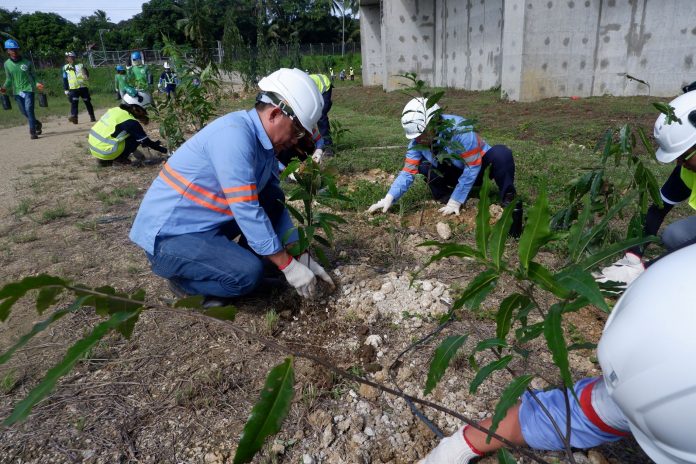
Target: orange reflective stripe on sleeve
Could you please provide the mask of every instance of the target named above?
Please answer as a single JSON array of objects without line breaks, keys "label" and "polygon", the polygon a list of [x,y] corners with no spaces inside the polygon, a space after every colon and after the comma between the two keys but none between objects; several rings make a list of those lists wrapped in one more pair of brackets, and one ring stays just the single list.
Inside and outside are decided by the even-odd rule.
[{"label": "orange reflective stripe on sleeve", "polygon": [[460,154],[460,156],[464,162],[468,165],[473,166],[479,166],[482,162],[482,158],[484,154],[482,150],[484,143],[478,134],[476,134],[477,143],[476,147],[472,149]]},{"label": "orange reflective stripe on sleeve", "polygon": [[402,170],[413,175],[418,174],[418,170],[417,168],[420,164],[420,160],[411,159],[409,158],[405,158],[404,166]]},{"label": "orange reflective stripe on sleeve", "polygon": [[209,199],[221,205],[226,205],[226,199],[215,194],[189,181],[170,167],[168,163],[164,165],[164,170],[168,176],[173,178],[179,182],[183,186],[184,190],[192,190]]},{"label": "orange reflective stripe on sleeve", "polygon": [[229,204],[247,201],[258,201],[257,189],[255,184],[251,184],[249,185],[239,186],[235,187],[231,187],[223,189],[223,191],[226,195],[228,204]]}]

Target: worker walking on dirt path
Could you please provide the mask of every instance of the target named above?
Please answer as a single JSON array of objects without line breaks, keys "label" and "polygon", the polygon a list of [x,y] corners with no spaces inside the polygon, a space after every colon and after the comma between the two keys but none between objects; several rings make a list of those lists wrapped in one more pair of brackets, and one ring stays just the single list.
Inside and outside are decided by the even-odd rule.
[{"label": "worker walking on dirt path", "polygon": [[[147,136],[141,123],[148,125],[149,119],[146,108],[151,104],[151,98],[148,94],[138,91],[134,97],[126,93],[123,98],[123,103],[118,107],[109,109],[92,128],[89,133],[88,140],[90,152],[98,161],[101,166],[109,166],[115,163],[121,165],[131,165],[130,155],[135,153],[136,149],[140,146],[151,148],[161,153],[167,153],[167,149],[161,145],[161,141],[153,141]],[[138,161],[142,161],[142,155]]]},{"label": "worker walking on dirt path", "polygon": [[27,118],[29,126],[30,138],[37,139],[42,132],[42,123],[36,119],[34,110],[35,104],[35,92],[43,90],[43,84],[37,81],[33,65],[30,61],[21,56],[20,47],[18,42],[12,39],[9,39],[4,42],[4,47],[10,58],[4,62],[5,80],[4,84],[0,88],[0,93],[5,94],[10,87],[18,107],[23,116]]},{"label": "worker walking on dirt path", "polygon": [[175,72],[171,68],[170,64],[168,62],[164,62],[163,66],[164,70],[161,74],[159,80],[158,87],[160,91],[166,93],[167,101],[170,99],[171,95],[176,95],[176,90],[179,80]]},{"label": "worker walking on dirt path", "polygon": [[[423,98],[413,98],[403,109],[401,122],[407,138],[410,140],[403,168],[392,184],[386,196],[368,208],[368,213],[385,212],[409,189],[417,173],[424,175],[434,199],[446,205],[438,210],[445,216],[453,214],[459,215],[460,209],[468,198],[472,187],[481,183],[486,168],[490,166],[490,175],[495,181],[499,189],[500,200],[503,207],[515,200],[516,194],[514,183],[515,165],[512,152],[506,145],[491,146],[467,124],[465,119],[459,116],[442,114],[440,108],[437,104],[427,107],[427,100]],[[519,201],[514,213],[511,235],[520,236],[522,224],[522,207]],[[438,155],[447,156],[444,160],[438,159]]]},{"label": "worker walking on dirt path", "polygon": [[333,155],[332,141],[330,131],[330,122],[328,117],[328,113],[332,106],[332,92],[333,86],[327,76],[323,74],[310,74],[310,78],[314,81],[323,99],[323,107],[321,115],[317,123],[318,130],[321,136],[316,143],[316,148],[312,156],[315,162],[321,162],[323,157],[329,157]]},{"label": "worker walking on dirt path", "polygon": [[[657,463],[696,463],[696,441],[693,434],[696,429],[696,371],[691,367],[696,356],[696,338],[692,332],[696,322],[693,299],[693,268],[696,261],[696,244],[680,250],[660,260],[631,285],[613,309],[606,324],[597,348],[597,354],[604,376],[580,380],[574,385],[575,399],[570,391],[565,395],[560,389],[524,393],[519,403],[508,410],[496,433],[519,446],[527,445],[537,450],[565,450],[565,445],[555,426],[564,431],[567,422],[566,407],[570,407],[570,445],[574,448],[591,448],[632,435],[649,457]],[[472,459],[503,447],[502,443],[494,438],[487,442],[487,434],[470,426],[465,426],[443,440],[420,464],[467,464]],[[491,427],[491,418],[478,423],[485,428]]]},{"label": "worker walking on dirt path", "polygon": [[[130,87],[127,81],[126,70],[123,65],[117,65],[115,68],[116,74],[114,80],[114,86],[118,101],[125,95]],[[131,94],[136,90],[132,89]]]},{"label": "worker walking on dirt path", "polygon": [[148,65],[144,64],[141,51],[136,51],[131,53],[131,60],[132,66],[128,70],[128,76],[129,84],[137,90],[140,91],[149,92],[149,87],[154,82]]},{"label": "worker walking on dirt path", "polygon": [[355,77],[354,70],[352,66],[350,66],[349,69],[349,77],[351,81],[354,81]]},{"label": "worker walking on dirt path", "polygon": [[171,157],[150,187],[143,200],[130,233],[131,240],[144,249],[155,273],[169,280],[171,290],[178,296],[203,294],[205,307],[229,304],[230,299],[248,294],[257,288],[267,290],[262,284],[265,264],[273,264],[302,297],[311,298],[316,294],[317,277],[334,287],[330,275],[306,253],[295,257],[287,250],[298,240],[298,233],[284,204],[284,194],[280,187],[276,155],[284,149],[293,147],[313,129],[322,112],[322,98],[310,77],[300,69],[281,69],[260,80],[255,107],[248,111],[237,111],[223,116],[210,123],[184,143]]},{"label": "worker walking on dirt path", "polygon": [[70,51],[65,53],[67,63],[62,67],[62,75],[64,91],[70,102],[71,106],[71,116],[67,119],[74,124],[78,124],[78,107],[79,99],[82,99],[92,122],[96,121],[88,86],[89,73],[83,64],[75,62],[76,58],[75,52]]},{"label": "worker walking on dirt path", "polygon": [[[673,162],[677,164],[660,191],[663,203],[661,207],[655,204],[649,206],[642,232],[644,236],[656,235],[668,213],[679,203],[687,201],[691,208],[696,209],[696,104],[696,92],[689,92],[678,97],[668,104],[674,108],[674,115],[682,121],[668,124],[666,115],[662,114],[658,117],[654,125],[654,137],[658,144],[656,155],[658,161],[665,164]],[[627,251],[624,257],[594,275],[598,282],[614,281],[627,286],[641,274],[652,262],[642,262],[646,246],[638,246]],[[684,247],[696,243],[696,214],[672,223],[666,227],[661,236],[667,254]]]}]

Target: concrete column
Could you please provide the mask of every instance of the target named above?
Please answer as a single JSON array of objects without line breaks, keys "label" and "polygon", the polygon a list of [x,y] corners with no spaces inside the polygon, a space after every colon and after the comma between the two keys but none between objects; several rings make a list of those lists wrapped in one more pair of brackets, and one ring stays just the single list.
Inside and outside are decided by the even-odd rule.
[{"label": "concrete column", "polygon": [[368,4],[365,2],[361,2],[359,13],[360,13],[360,20],[362,67],[362,75],[363,85],[382,85],[384,69],[383,62],[381,32],[381,23],[380,6],[379,1]]}]

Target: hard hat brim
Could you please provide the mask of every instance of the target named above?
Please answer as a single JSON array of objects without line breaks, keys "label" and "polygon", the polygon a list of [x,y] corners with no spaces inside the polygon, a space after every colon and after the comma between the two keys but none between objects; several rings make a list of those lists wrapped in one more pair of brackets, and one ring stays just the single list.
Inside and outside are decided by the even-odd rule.
[{"label": "hard hat brim", "polygon": [[662,149],[663,148],[658,148],[655,154],[657,161],[664,164],[668,164],[672,162],[678,158],[683,153],[675,152],[668,152]]}]

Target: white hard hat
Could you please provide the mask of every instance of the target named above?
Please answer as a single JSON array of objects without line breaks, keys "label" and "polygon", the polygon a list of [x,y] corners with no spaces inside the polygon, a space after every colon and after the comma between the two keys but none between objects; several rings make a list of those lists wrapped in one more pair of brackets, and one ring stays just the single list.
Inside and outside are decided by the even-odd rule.
[{"label": "white hard hat", "polygon": [[289,105],[292,115],[296,116],[303,127],[311,133],[321,115],[323,107],[323,99],[312,79],[306,73],[299,69],[282,68],[260,80],[259,87],[262,91],[275,94],[280,100],[276,105],[285,111]]},{"label": "white hard hat", "polygon": [[138,91],[135,97],[128,94],[124,94],[122,98],[123,102],[127,104],[139,106],[143,108],[146,108],[151,105],[152,99],[149,94],[144,92]]},{"label": "white hard hat", "polygon": [[669,105],[673,107],[675,116],[681,119],[681,125],[678,121],[666,125],[666,114],[661,114],[657,119],[654,126],[654,136],[659,146],[656,155],[657,160],[663,163],[668,163],[673,161],[684,153],[690,148],[696,144],[696,92],[688,92],[671,101]]},{"label": "white hard hat", "polygon": [[677,251],[657,261],[630,285],[615,307],[607,322],[597,350],[598,357],[609,393],[628,419],[630,428],[640,446],[656,463],[696,463],[696,370],[693,363],[696,358],[696,302],[693,291],[693,272],[696,261],[696,244]]},{"label": "white hard hat", "polygon": [[170,69],[170,66],[168,62],[166,60],[163,65],[163,68],[166,69]]},{"label": "white hard hat", "polygon": [[441,109],[436,103],[427,109],[427,98],[419,97],[411,100],[407,103],[402,112],[401,123],[405,131],[405,134],[408,139],[414,139],[422,134],[433,115]]},{"label": "white hard hat", "polygon": [[67,51],[69,52],[65,52],[65,56],[68,57],[75,57],[77,56],[75,52],[71,51]]}]

